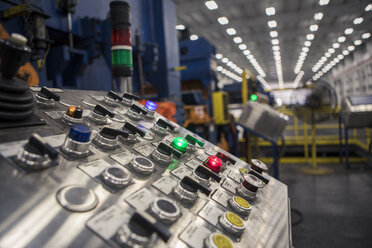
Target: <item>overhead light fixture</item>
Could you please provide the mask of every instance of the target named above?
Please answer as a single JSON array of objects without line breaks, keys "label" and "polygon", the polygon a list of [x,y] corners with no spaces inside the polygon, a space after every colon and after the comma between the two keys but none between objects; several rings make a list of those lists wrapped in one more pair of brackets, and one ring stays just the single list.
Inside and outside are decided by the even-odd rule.
[{"label": "overhead light fixture", "polygon": [[306,34],[306,39],[309,40],[313,40],[315,37],[315,35],[313,34],[308,34],[307,36]]},{"label": "overhead light fixture", "polygon": [[206,1],[205,3],[206,7],[210,10],[214,10],[218,8],[218,6],[216,2],[214,1]]},{"label": "overhead light fixture", "polygon": [[350,51],[354,51],[355,50],[355,46],[351,45],[350,47],[349,45],[347,49]]},{"label": "overhead light fixture", "polygon": [[303,46],[302,51],[307,53],[309,50],[309,48],[308,47],[304,47]]},{"label": "overhead light fixture", "polygon": [[228,28],[227,30],[226,28],[226,33],[229,35],[235,35],[237,33],[235,29],[233,28]]},{"label": "overhead light fixture", "polygon": [[340,54],[336,57],[341,60],[345,57],[341,54]]},{"label": "overhead light fixture", "polygon": [[231,62],[230,60],[229,63],[228,61],[226,65],[228,66],[232,66],[233,64],[232,60]]},{"label": "overhead light fixture", "polygon": [[343,50],[342,54],[345,56],[347,56],[350,52],[347,50]]},{"label": "overhead light fixture", "polygon": [[244,50],[248,48],[247,47],[245,44],[240,44],[239,47],[240,50]]},{"label": "overhead light fixture", "polygon": [[233,41],[237,44],[241,43],[242,41],[243,40],[239,37],[234,37]]},{"label": "overhead light fixture", "polygon": [[328,59],[331,55],[329,52],[326,52],[325,55]]},{"label": "overhead light fixture", "polygon": [[328,5],[329,1],[330,0],[319,0],[319,5],[323,6]]},{"label": "overhead light fixture", "polygon": [[333,48],[329,48],[328,51],[331,55],[332,54],[335,52],[335,49]]},{"label": "overhead light fixture", "polygon": [[371,34],[369,33],[363,33],[362,35],[362,39],[366,39],[370,38]]},{"label": "overhead light fixture", "polygon": [[229,20],[225,17],[220,17],[219,16],[218,21],[221,25],[225,25],[229,23]]},{"label": "overhead light fixture", "polygon": [[311,41],[305,41],[304,44],[304,46],[309,47],[311,46]]},{"label": "overhead light fixture", "polygon": [[198,35],[194,34],[190,36],[190,40],[197,40],[199,38]]},{"label": "overhead light fixture", "polygon": [[353,22],[354,25],[357,25],[362,23],[364,19],[363,17],[357,17],[359,18],[355,18]]},{"label": "overhead light fixture", "polygon": [[229,59],[225,57],[224,59],[223,57],[221,61],[224,63],[226,63],[230,60]]},{"label": "overhead light fixture", "polygon": [[309,28],[311,32],[316,32],[318,29],[318,25],[317,24],[313,24],[312,26],[311,24]]},{"label": "overhead light fixture", "polygon": [[270,31],[270,35],[273,39],[274,38],[278,37],[278,32],[276,31]]},{"label": "overhead light fixture", "polygon": [[251,54],[250,50],[244,50],[243,53],[245,55],[247,55]]},{"label": "overhead light fixture", "polygon": [[217,59],[222,59],[223,57],[224,56],[220,53],[217,53],[216,56]]},{"label": "overhead light fixture", "polygon": [[347,35],[351,35],[349,34],[353,33],[354,29],[353,31],[353,28],[348,28],[346,29],[345,29],[344,33]]},{"label": "overhead light fixture", "polygon": [[345,42],[346,38],[345,36],[341,36],[338,38],[338,42],[342,43]]},{"label": "overhead light fixture", "polygon": [[217,66],[216,69],[218,71],[222,71],[223,67],[221,66]]},{"label": "overhead light fixture", "polygon": [[354,43],[355,46],[358,46],[362,44],[362,40],[355,40]]},{"label": "overhead light fixture", "polygon": [[185,26],[183,25],[177,25],[175,26],[176,30],[185,30]]},{"label": "overhead light fixture", "polygon": [[336,49],[340,47],[340,44],[336,42],[337,43],[333,43],[332,46],[335,50]]},{"label": "overhead light fixture", "polygon": [[270,7],[266,8],[265,12],[266,10],[266,15],[269,16],[275,15],[275,8],[273,7]]},{"label": "overhead light fixture", "polygon": [[279,51],[280,49],[280,47],[276,45],[272,47],[273,51]]},{"label": "overhead light fixture", "polygon": [[318,20],[316,21],[322,20],[323,16],[323,13],[321,12],[317,12],[319,13],[315,13],[314,16],[314,20]]},{"label": "overhead light fixture", "polygon": [[366,10],[367,12],[372,10],[372,4],[368,4],[365,8],[365,12]]},{"label": "overhead light fixture", "polygon": [[277,39],[272,39],[271,42],[273,45],[278,45],[279,44],[279,40]]},{"label": "overhead light fixture", "polygon": [[271,28],[276,28],[277,26],[277,22],[274,20],[272,20],[268,22],[268,27]]}]

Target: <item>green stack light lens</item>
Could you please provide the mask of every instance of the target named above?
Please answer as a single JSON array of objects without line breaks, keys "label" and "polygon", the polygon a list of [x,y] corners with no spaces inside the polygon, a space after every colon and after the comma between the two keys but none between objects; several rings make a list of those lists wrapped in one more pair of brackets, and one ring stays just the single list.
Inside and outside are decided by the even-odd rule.
[{"label": "green stack light lens", "polygon": [[187,152],[186,151],[188,145],[187,141],[183,138],[179,137],[177,137],[172,141],[171,146],[177,150],[183,153],[183,154]]},{"label": "green stack light lens", "polygon": [[114,49],[116,50],[112,50],[112,65],[115,66],[120,66],[133,67],[132,56],[132,52],[131,50],[119,49]]},{"label": "green stack light lens", "polygon": [[250,98],[252,102],[253,101],[257,101],[258,98],[256,94],[251,94]]}]

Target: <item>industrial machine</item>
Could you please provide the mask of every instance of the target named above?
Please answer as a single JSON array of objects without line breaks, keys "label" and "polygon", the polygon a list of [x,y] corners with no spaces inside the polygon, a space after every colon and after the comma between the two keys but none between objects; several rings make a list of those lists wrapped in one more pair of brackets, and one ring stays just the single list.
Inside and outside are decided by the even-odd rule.
[{"label": "industrial machine", "polygon": [[343,113],[344,124],[351,128],[355,128],[372,127],[372,95],[351,95],[353,96],[348,96],[344,98],[342,103]]}]

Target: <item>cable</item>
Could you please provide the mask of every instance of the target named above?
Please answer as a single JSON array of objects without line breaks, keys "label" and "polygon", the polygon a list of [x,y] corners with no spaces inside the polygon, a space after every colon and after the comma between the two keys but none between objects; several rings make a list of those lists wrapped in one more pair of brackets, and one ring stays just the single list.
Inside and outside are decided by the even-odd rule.
[{"label": "cable", "polygon": [[296,209],[292,208],[291,209],[291,213],[294,213],[298,215],[299,216],[299,220],[298,220],[295,222],[292,221],[291,225],[294,226],[295,226],[303,222],[303,218],[304,220],[302,212]]}]

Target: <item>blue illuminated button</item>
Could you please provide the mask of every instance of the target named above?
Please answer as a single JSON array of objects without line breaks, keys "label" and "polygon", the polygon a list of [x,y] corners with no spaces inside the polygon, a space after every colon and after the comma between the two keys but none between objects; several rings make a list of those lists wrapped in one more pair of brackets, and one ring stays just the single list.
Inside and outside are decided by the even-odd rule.
[{"label": "blue illuminated button", "polygon": [[147,101],[145,105],[145,108],[151,111],[155,111],[157,108],[157,104],[151,101]]},{"label": "blue illuminated button", "polygon": [[82,142],[89,142],[91,133],[91,131],[89,127],[85,125],[80,124],[76,124],[71,127],[69,133],[69,138],[70,138],[75,141]]}]

